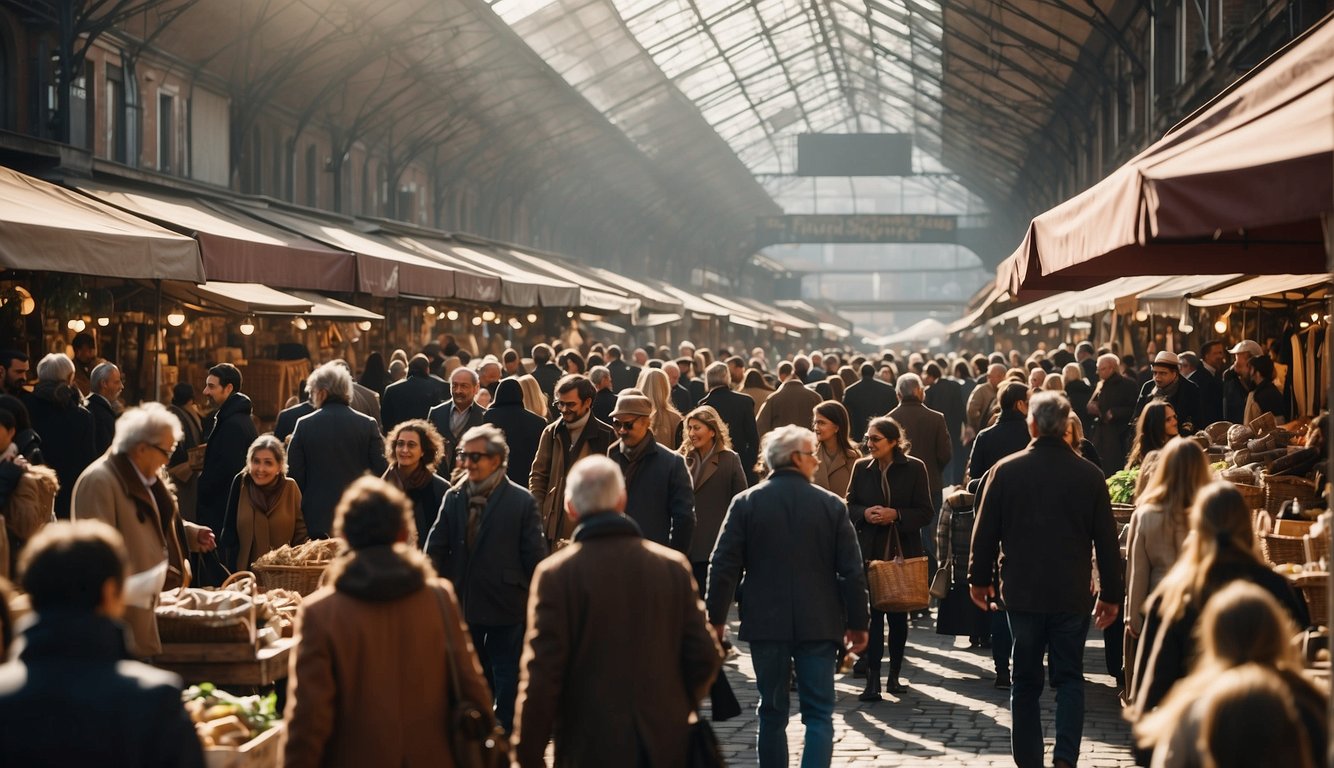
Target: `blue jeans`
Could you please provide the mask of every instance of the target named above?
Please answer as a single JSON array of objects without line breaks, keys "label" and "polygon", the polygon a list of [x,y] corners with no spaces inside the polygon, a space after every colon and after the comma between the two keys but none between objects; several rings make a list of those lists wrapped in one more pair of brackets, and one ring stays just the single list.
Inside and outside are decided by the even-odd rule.
[{"label": "blue jeans", "polygon": [[1044,686],[1043,656],[1048,655],[1052,687],[1056,690],[1055,743],[1053,758],[1077,764],[1082,736],[1084,709],[1083,653],[1090,621],[1089,613],[1033,613],[1010,610],[1008,615],[1013,641],[1010,707],[1012,718],[1012,754],[1018,768],[1043,767],[1043,737],[1040,710],[1040,701]]},{"label": "blue jeans", "polygon": [[525,630],[525,624],[498,626],[473,625],[469,627],[474,647],[495,700],[494,709],[498,723],[508,735],[511,731],[519,677],[519,664]]},{"label": "blue jeans", "polygon": [[749,644],[760,697],[758,708],[759,725],[757,752],[761,768],[785,768],[788,764],[788,751],[785,731],[789,720],[789,678],[794,662],[801,718],[806,729],[801,768],[826,768],[831,765],[833,734],[832,714],[835,702],[834,677],[838,643],[830,641],[792,642],[756,641]]}]

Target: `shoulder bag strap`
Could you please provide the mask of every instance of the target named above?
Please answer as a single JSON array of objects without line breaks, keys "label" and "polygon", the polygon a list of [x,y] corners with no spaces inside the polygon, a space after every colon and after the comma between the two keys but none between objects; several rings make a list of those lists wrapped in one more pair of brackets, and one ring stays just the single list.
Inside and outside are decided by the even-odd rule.
[{"label": "shoulder bag strap", "polygon": [[429,587],[435,593],[442,617],[444,634],[444,641],[449,679],[449,707],[451,711],[455,708],[462,699],[457,666],[453,647],[450,641],[450,619],[451,613],[447,604],[447,599],[444,590],[436,585]]}]

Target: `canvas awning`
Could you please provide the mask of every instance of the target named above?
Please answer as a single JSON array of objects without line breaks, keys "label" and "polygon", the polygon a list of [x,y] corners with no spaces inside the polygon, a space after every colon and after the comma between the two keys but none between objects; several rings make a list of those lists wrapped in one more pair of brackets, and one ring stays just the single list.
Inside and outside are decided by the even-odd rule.
[{"label": "canvas awning", "polygon": [[1011,309],[991,319],[988,324],[993,327],[1014,319],[1021,325],[1037,320],[1052,322],[1056,320],[1089,317],[1097,313],[1115,308],[1116,300],[1120,297],[1142,290],[1148,289],[1163,282],[1166,278],[1159,276],[1138,276],[1120,278],[1079,291],[1064,292]]},{"label": "canvas awning", "polygon": [[637,296],[630,296],[619,288],[602,279],[583,266],[568,262],[549,254],[532,253],[502,245],[496,245],[495,249],[504,257],[516,260],[520,265],[539,273],[544,274],[579,285],[581,289],[579,306],[601,311],[614,313],[633,314],[639,310],[640,302]]},{"label": "canvas awning", "polygon": [[776,306],[748,297],[737,297],[736,301],[743,306],[751,307],[763,317],[767,316],[771,321],[785,329],[791,330],[806,331],[816,330],[819,326],[818,321],[809,321]]},{"label": "canvas awning", "polygon": [[452,247],[443,241],[431,238],[400,236],[385,232],[386,237],[395,245],[404,247],[413,252],[442,263],[455,270],[455,299],[487,304],[502,304],[502,277],[469,262],[452,251]]},{"label": "canvas awning", "polygon": [[350,223],[328,218],[303,215],[267,207],[228,203],[233,209],[338,249],[343,249],[355,254],[357,270],[356,290],[378,297],[395,297],[403,293],[442,299],[455,297],[454,270],[442,264],[394,245],[386,238],[356,231]]},{"label": "canvas awning", "polygon": [[683,319],[683,315],[676,313],[651,313],[637,320],[636,327],[645,328],[651,328],[675,323],[679,322]]},{"label": "canvas awning", "polygon": [[205,274],[197,243],[191,239],[73,191],[0,166],[0,268],[46,271],[105,277],[178,280],[204,282]]},{"label": "canvas awning", "polygon": [[193,237],[198,241],[206,275],[210,282],[257,283],[278,287],[351,292],[356,288],[356,266],[353,254],[345,250],[336,250],[254,218],[196,197],[175,194],[164,190],[144,190],[98,181],[76,181],[74,187],[99,200]]},{"label": "canvas awning", "polygon": [[299,297],[279,291],[262,284],[212,281],[199,284],[163,282],[163,293],[175,299],[198,304],[212,305],[221,309],[241,314],[251,314],[266,313],[299,315],[307,313],[312,307],[312,303]]},{"label": "canvas awning", "polygon": [[978,324],[983,314],[1003,296],[1007,295],[1005,291],[997,287],[993,286],[973,310],[946,326],[946,335],[952,335],[971,328]]},{"label": "canvas awning", "polygon": [[701,296],[708,301],[728,310],[730,322],[747,327],[758,329],[770,329],[769,319],[746,305],[712,293],[705,293]]},{"label": "canvas awning", "polygon": [[[484,246],[449,243],[449,253],[463,260],[470,269],[497,276],[501,281],[499,301],[502,305],[512,307],[559,307],[564,308],[580,306],[580,289],[576,284],[527,271],[498,256]],[[396,239],[409,244],[424,243],[429,247],[433,242],[417,238],[401,237]]]},{"label": "canvas awning", "polygon": [[683,290],[672,285],[664,283],[658,283],[662,290],[681,301],[687,312],[696,319],[725,318],[731,314],[729,310]]},{"label": "canvas awning", "polygon": [[293,295],[311,303],[311,309],[305,313],[306,317],[314,319],[327,319],[347,321],[370,320],[374,321],[383,320],[384,316],[357,306],[315,293],[302,291],[292,291]]},{"label": "canvas awning", "polygon": [[591,273],[628,294],[639,298],[641,310],[664,313],[680,312],[683,308],[682,302],[674,297],[643,282],[599,267],[587,267]]},{"label": "canvas awning", "polygon": [[896,333],[876,338],[869,338],[865,340],[870,346],[882,347],[915,342],[930,343],[945,339],[947,332],[947,327],[940,321],[934,318],[926,318]]},{"label": "canvas awning", "polygon": [[1331,277],[1329,273],[1302,275],[1268,275],[1256,277],[1188,299],[1189,304],[1200,307],[1210,307],[1243,303],[1265,298],[1281,301],[1297,301],[1329,295]]},{"label": "canvas awning", "polygon": [[1192,296],[1233,282],[1240,278],[1239,273],[1228,275],[1196,275],[1171,278],[1147,290],[1128,294],[1118,299],[1118,306],[1124,301],[1134,303],[1134,307],[1154,315],[1180,317],[1187,299]]},{"label": "canvas awning", "polygon": [[1322,221],[1334,208],[1334,95],[1334,23],[1326,18],[1100,183],[1032,220],[1022,245],[998,273],[998,283],[1017,295],[1021,288],[1071,289],[1119,275],[1304,274],[1326,269]]}]

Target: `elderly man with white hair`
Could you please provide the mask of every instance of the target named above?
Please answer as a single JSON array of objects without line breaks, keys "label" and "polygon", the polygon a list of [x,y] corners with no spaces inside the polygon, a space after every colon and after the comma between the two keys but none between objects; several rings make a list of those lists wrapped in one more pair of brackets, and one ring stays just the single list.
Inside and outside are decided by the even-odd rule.
[{"label": "elderly man with white hair", "polygon": [[210,528],[181,520],[174,493],[164,469],[183,433],[179,420],[163,405],[151,402],[125,412],[116,423],[114,439],[107,453],[91,464],[74,483],[71,510],[73,519],[96,519],[115,527],[124,538],[131,573],[149,573],[165,564],[162,582],[145,591],[141,601],[131,597],[125,619],[131,630],[130,652],[137,657],[150,657],[162,652],[154,611],[158,594],[165,589],[173,589],[189,581],[189,551],[210,551],[216,547],[215,534]]},{"label": "elderly man with white hair", "polygon": [[306,385],[311,403],[316,410],[297,421],[288,452],[289,476],[296,481],[302,492],[302,512],[311,538],[326,538],[332,534],[335,508],[345,489],[360,476],[368,472],[380,477],[387,468],[383,439],[374,419],[351,408],[352,380],[348,369],[336,361],[318,366],[307,379]]},{"label": "elderly man with white hair", "polygon": [[832,758],[835,665],[839,643],[858,653],[868,643],[869,601],[860,548],[844,500],[810,482],[819,463],[816,437],[810,430],[790,424],[767,433],[761,448],[771,476],[733,499],[711,558],[707,596],[709,619],[720,639],[725,635],[727,618],[740,577],[746,574],[745,611],[740,628],[740,639],[749,642],[759,693],[758,757],[761,768],[788,766],[789,670],[795,669],[802,719],[806,726],[802,766],[829,766]]},{"label": "elderly man with white hair", "polygon": [[1086,407],[1086,412],[1093,417],[1094,427],[1091,439],[1101,460],[1104,473],[1110,475],[1119,471],[1124,467],[1133,434],[1133,422],[1139,385],[1121,374],[1120,361],[1116,355],[1108,353],[1098,357],[1096,370],[1099,380]]},{"label": "elderly man with white hair", "polygon": [[37,363],[37,383],[32,393],[23,395],[22,399],[29,411],[32,427],[41,438],[42,451],[46,464],[56,471],[60,485],[55,504],[56,516],[61,519],[69,519],[71,491],[80,475],[97,457],[93,416],[82,403],[82,395],[74,385],[75,365],[69,357],[60,353],[50,353]]},{"label": "elderly man with white hair", "polygon": [[620,467],[602,455],[580,459],[571,469],[565,489],[565,511],[574,524],[573,542],[539,564],[533,576],[514,729],[516,763],[525,768],[544,766],[547,743],[554,733],[556,765],[631,765],[644,764],[685,765],[691,717],[721,665],[722,653],[709,629],[684,555],[644,539],[634,521],[625,516],[626,494]]}]

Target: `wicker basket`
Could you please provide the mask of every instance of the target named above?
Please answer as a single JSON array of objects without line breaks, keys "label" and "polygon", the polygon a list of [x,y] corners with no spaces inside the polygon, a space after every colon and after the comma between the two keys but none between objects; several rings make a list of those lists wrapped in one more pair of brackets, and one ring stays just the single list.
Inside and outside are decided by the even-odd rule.
[{"label": "wicker basket", "polygon": [[1305,478],[1279,475],[1266,475],[1264,479],[1265,497],[1265,508],[1272,514],[1278,515],[1284,502],[1296,498],[1303,508],[1310,508],[1319,498],[1316,484],[1312,481]]},{"label": "wicker basket", "polygon": [[1247,504],[1248,509],[1254,510],[1267,508],[1265,503],[1266,497],[1264,487],[1243,483],[1234,482],[1233,484],[1240,493]]},{"label": "wicker basket", "polygon": [[222,585],[222,589],[231,589],[249,597],[248,604],[222,610],[200,610],[173,605],[159,606],[155,612],[161,643],[255,643],[257,624],[257,611],[254,602],[254,575],[243,570],[230,576]]},{"label": "wicker basket", "polygon": [[1312,625],[1329,627],[1329,574],[1325,572],[1306,572],[1294,579],[1293,584],[1302,594],[1306,602]]},{"label": "wicker basket", "polygon": [[1306,546],[1304,536],[1286,536],[1273,533],[1266,533],[1261,538],[1261,549],[1266,561],[1272,565],[1288,564],[1289,563],[1302,564],[1306,563]]},{"label": "wicker basket", "polygon": [[1130,504],[1113,503],[1111,505],[1114,518],[1119,525],[1125,525],[1129,523],[1135,509],[1134,505]]},{"label": "wicker basket", "polygon": [[1219,445],[1226,445],[1228,441],[1227,436],[1228,429],[1234,425],[1230,422],[1224,421],[1218,421],[1208,426],[1204,431],[1209,437],[1212,444]]},{"label": "wicker basket", "polygon": [[1309,563],[1318,563],[1322,560],[1328,562],[1331,545],[1330,536],[1327,529],[1323,535],[1312,535],[1308,534],[1305,538],[1307,561]]},{"label": "wicker basket", "polygon": [[251,566],[256,575],[260,588],[265,591],[277,588],[289,590],[305,596],[311,594],[319,588],[322,577],[330,562],[323,562],[310,565],[294,566],[256,564]]}]

